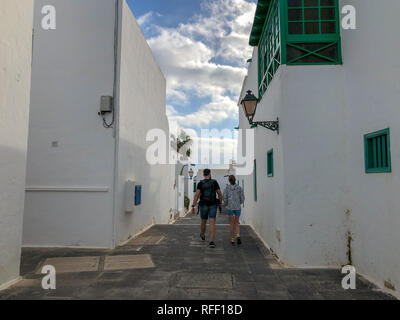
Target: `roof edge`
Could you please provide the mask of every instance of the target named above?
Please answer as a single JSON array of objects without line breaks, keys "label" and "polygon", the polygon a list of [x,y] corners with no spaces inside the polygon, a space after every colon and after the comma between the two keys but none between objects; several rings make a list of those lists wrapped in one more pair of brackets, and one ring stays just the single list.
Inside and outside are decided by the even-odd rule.
[{"label": "roof edge", "polygon": [[258,0],[257,8],[255,14],[254,20],[251,33],[250,36],[249,42],[250,46],[258,46],[260,38],[267,16],[271,2],[271,0]]}]

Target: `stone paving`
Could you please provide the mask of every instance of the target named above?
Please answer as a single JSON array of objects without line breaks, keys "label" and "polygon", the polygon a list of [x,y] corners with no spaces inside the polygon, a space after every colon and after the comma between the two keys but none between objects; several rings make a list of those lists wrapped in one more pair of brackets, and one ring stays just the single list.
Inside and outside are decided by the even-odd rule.
[{"label": "stone paving", "polygon": [[[114,250],[48,249],[23,249],[21,267],[22,281],[7,290],[0,292],[0,299],[86,299],[199,300],[246,300],[333,299],[348,300],[365,299],[370,300],[395,299],[380,291],[365,279],[357,277],[357,290],[344,291],[341,286],[342,275],[339,269],[282,269],[249,226],[242,226],[241,232],[243,243],[240,247],[232,247],[229,241],[228,219],[224,216],[218,216],[216,248],[211,250],[199,237],[199,216],[191,215],[181,219],[172,225],[157,225],[125,245]],[[57,274],[56,289],[48,291],[41,288],[41,280],[43,276],[39,271],[46,261],[65,261],[62,273]],[[96,269],[91,271],[79,272],[79,267],[89,267]],[[74,265],[74,257],[79,258]],[[58,258],[69,258],[64,260]]]}]

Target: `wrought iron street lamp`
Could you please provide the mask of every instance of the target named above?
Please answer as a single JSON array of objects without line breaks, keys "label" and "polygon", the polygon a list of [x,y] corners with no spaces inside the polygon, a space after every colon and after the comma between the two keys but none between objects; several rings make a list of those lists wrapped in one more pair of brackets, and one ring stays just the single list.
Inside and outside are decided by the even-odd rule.
[{"label": "wrought iron street lamp", "polygon": [[252,128],[257,128],[255,127],[261,126],[265,128],[270,130],[275,131],[279,134],[279,118],[275,121],[253,121],[253,120],[255,116],[258,103],[258,98],[253,94],[251,90],[248,90],[246,95],[241,102],[244,112]]}]

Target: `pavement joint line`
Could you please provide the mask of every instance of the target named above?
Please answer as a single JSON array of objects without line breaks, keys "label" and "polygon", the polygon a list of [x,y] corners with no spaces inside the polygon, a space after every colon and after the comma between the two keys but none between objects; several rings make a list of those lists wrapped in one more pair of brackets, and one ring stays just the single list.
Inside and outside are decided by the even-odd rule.
[{"label": "pavement joint line", "polygon": [[38,274],[39,273],[39,269],[40,271],[43,267],[46,260],[46,258],[42,258],[36,267],[33,272],[34,274]]},{"label": "pavement joint line", "polygon": [[[95,256],[68,256],[48,257],[44,259],[44,261],[39,263],[37,269],[36,267],[35,274],[37,275],[41,274],[41,270],[46,263],[55,267],[57,273],[62,274],[74,274],[90,272],[99,272],[100,268],[100,262],[102,257],[100,254]],[[98,259],[97,266],[96,270],[90,266],[91,262],[79,262],[79,260],[83,260],[86,259]],[[56,268],[61,268],[67,266],[79,266],[79,264],[81,269],[75,270],[71,270],[67,268],[67,269],[63,271],[58,271],[60,270]],[[82,263],[87,266],[82,268]],[[57,263],[58,260],[59,266]],[[89,264],[89,266],[86,265]]]},{"label": "pavement joint line", "polygon": [[100,256],[98,271],[99,272],[104,272],[105,258],[104,254],[103,256]]},{"label": "pavement joint line", "polygon": [[167,238],[164,236],[163,236],[154,244],[157,245],[163,241],[163,240]]},{"label": "pavement joint line", "polygon": [[144,228],[136,234],[133,236],[122,242],[115,247],[117,248],[122,248],[130,242],[144,234],[148,231],[155,226],[157,225],[153,223],[153,224],[150,225]]},{"label": "pavement joint line", "polygon": [[[188,226],[199,227],[200,225],[200,221],[199,224],[174,224],[174,226]],[[216,224],[216,226],[230,226],[230,224]]]},{"label": "pavement joint line", "polygon": [[46,296],[45,299],[50,300],[73,300],[73,298],[71,297],[64,297],[50,296]]}]

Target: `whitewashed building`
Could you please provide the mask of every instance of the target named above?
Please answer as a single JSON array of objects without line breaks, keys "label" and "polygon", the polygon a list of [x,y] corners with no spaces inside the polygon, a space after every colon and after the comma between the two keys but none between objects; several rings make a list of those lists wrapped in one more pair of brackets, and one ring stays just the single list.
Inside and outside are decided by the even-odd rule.
[{"label": "whitewashed building", "polygon": [[0,7],[0,133],[0,290],[14,283],[19,278],[21,244],[22,238],[22,223],[24,208],[26,159],[28,135],[29,101],[31,74],[32,32],[33,4],[32,0],[2,0]]},{"label": "whitewashed building", "polygon": [[[252,175],[243,177],[246,199],[243,221],[252,226],[286,265],[305,267],[354,265],[357,271],[383,287],[400,291],[400,199],[397,195],[400,185],[400,63],[398,56],[400,41],[393,40],[392,30],[398,30],[400,25],[397,15],[400,10],[400,2],[396,0],[379,1],[368,0],[259,0],[250,40],[254,49],[241,95],[242,100],[250,89],[260,100],[253,121],[276,121],[279,117],[279,134],[261,126],[255,127],[255,167]],[[352,5],[356,11],[356,29],[344,29],[340,22],[346,15],[341,11],[351,9],[346,5]],[[249,129],[251,125],[240,107],[240,129]]]},{"label": "whitewashed building", "polygon": [[163,129],[168,140],[169,130],[165,107],[166,91],[166,81],[132,13],[125,0],[35,0],[34,39],[31,101],[23,242],[23,246],[113,248],[155,223],[168,223],[171,217],[174,167],[169,165],[150,165],[146,160],[146,151],[151,142],[146,142],[146,134],[153,128]]}]

